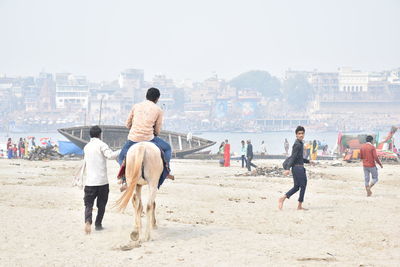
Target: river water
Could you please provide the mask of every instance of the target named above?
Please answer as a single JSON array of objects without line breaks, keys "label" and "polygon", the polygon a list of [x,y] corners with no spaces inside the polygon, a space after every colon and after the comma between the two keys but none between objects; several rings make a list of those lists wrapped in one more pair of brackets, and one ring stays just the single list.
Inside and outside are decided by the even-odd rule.
[{"label": "river water", "polygon": [[[209,149],[214,153],[216,153],[221,142],[227,139],[231,145],[231,151],[234,152],[239,153],[241,144],[240,145],[241,140],[246,140],[251,139],[255,153],[260,150],[261,141],[265,141],[268,154],[280,154],[284,153],[284,141],[287,137],[291,147],[295,139],[295,135],[294,132],[277,132],[255,133],[241,133],[207,132],[202,133],[193,134],[196,136],[218,142]],[[57,132],[51,132],[47,133],[11,133],[7,137],[7,133],[0,133],[0,148],[4,148],[8,137],[12,138],[15,143],[22,137],[35,136],[37,145],[40,142],[40,138],[44,137],[51,138],[52,142],[63,141],[67,140],[66,138]],[[305,139],[307,141],[318,140],[328,144],[329,150],[332,150],[336,145],[338,133],[336,132],[306,132]],[[395,136],[395,141],[396,147],[400,147],[400,141],[396,137],[400,135],[397,133]],[[387,132],[379,132],[381,139],[386,136]]]}]

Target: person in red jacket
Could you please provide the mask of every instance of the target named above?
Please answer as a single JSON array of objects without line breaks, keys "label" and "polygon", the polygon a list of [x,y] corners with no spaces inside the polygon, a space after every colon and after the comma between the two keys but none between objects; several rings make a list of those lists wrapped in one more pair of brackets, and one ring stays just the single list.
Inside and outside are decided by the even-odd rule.
[{"label": "person in red jacket", "polygon": [[[371,189],[378,181],[378,170],[375,163],[376,163],[382,168],[384,167],[383,166],[377,155],[375,146],[372,144],[373,138],[373,137],[369,135],[366,138],[367,143],[366,143],[361,146],[360,153],[360,158],[362,159],[363,165],[364,174],[365,182],[365,186],[367,193],[368,197],[372,195],[372,193]],[[372,181],[370,184],[370,176],[372,176]]]}]

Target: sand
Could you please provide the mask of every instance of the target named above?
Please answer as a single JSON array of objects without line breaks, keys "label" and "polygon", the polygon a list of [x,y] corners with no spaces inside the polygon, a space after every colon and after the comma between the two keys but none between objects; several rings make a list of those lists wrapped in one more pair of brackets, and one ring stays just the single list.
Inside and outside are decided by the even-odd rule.
[{"label": "sand", "polygon": [[[297,194],[285,203],[283,212],[277,209],[277,198],[292,187],[292,178],[262,177],[239,177],[234,175],[245,172],[235,160],[231,168],[222,168],[214,161],[174,160],[173,167],[176,177],[176,181],[166,181],[158,193],[156,214],[159,228],[153,231],[152,239],[129,251],[120,251],[119,247],[128,243],[134,220],[131,205],[123,215],[110,208],[120,194],[114,177],[118,167],[115,161],[109,161],[110,192],[109,201],[103,223],[106,230],[86,236],[83,231],[83,191],[71,186],[72,176],[80,162],[73,161],[31,162],[23,160],[0,160],[0,224],[0,266],[11,266],[204,266],[319,266],[323,265],[346,266],[400,266],[400,165],[386,165],[380,172],[380,181],[373,190],[373,196],[367,198],[363,183],[362,169],[359,164],[332,167],[325,164],[308,168],[310,172],[304,205],[309,211],[296,211]],[[271,166],[281,161],[254,161],[258,165]],[[146,202],[148,192],[146,188],[144,194]]]}]

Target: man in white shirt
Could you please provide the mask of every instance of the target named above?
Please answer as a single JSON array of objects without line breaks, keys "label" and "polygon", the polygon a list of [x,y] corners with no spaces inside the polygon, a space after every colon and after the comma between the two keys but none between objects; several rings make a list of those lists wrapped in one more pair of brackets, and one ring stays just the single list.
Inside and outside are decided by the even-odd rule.
[{"label": "man in white shirt", "polygon": [[86,178],[84,192],[85,214],[85,230],[86,234],[90,234],[92,221],[92,211],[95,199],[97,198],[97,204],[98,212],[96,217],[95,226],[95,230],[102,230],[102,220],[105,212],[105,208],[108,200],[109,188],[106,161],[108,159],[116,159],[120,152],[120,150],[113,152],[106,143],[100,140],[101,132],[102,132],[99,126],[94,126],[90,128],[90,141],[84,148],[84,159],[86,167]]},{"label": "man in white shirt", "polygon": [[261,155],[266,155],[267,153],[267,148],[265,143],[264,142],[263,140],[261,143],[260,149],[261,151]]}]

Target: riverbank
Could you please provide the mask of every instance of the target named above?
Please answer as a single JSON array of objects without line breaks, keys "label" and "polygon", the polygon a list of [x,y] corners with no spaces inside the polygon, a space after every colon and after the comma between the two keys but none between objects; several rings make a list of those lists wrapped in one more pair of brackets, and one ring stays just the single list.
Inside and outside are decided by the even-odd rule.
[{"label": "riverbank", "polygon": [[[176,181],[166,181],[157,194],[157,205],[156,214],[159,228],[154,231],[152,240],[130,251],[119,251],[119,246],[127,243],[133,226],[133,212],[130,206],[124,215],[110,208],[120,194],[114,177],[118,167],[115,161],[109,161],[110,192],[109,201],[103,224],[106,230],[87,236],[83,234],[83,191],[71,186],[72,175],[80,163],[75,161],[32,162],[21,160],[0,160],[0,183],[1,241],[0,256],[3,266],[113,266],[132,265],[155,266],[261,266],[269,265],[286,266],[320,266],[324,264],[343,266],[396,266],[400,260],[400,198],[398,193],[400,188],[400,170],[397,165],[385,165],[380,172],[380,181],[373,189],[373,196],[367,199],[363,183],[363,173],[359,164],[344,164],[340,167],[334,167],[324,163],[309,168],[309,180],[304,204],[308,211],[296,211],[296,195],[285,203],[284,211],[277,210],[277,199],[292,186],[292,178],[257,176],[236,176],[247,172],[234,160],[232,168],[222,168],[214,161],[184,160],[173,160],[172,167],[176,177]],[[281,160],[255,160],[256,165],[269,166],[281,164]],[[143,195],[147,197],[147,188]]]}]

